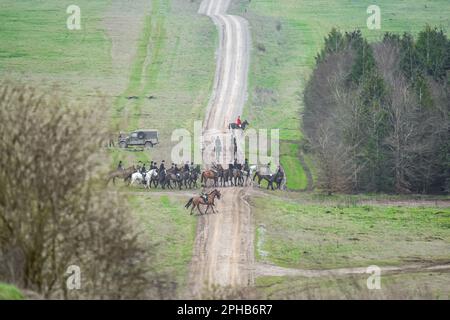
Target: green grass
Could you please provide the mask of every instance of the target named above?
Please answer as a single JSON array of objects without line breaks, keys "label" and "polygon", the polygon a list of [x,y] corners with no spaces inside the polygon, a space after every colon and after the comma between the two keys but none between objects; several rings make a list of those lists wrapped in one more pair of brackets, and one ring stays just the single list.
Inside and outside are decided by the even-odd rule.
[{"label": "green grass", "polygon": [[110,55],[111,44],[104,31],[101,27],[102,15],[110,3],[110,0],[101,0],[97,1],[81,0],[75,3],[81,8],[82,30],[76,31],[67,30],[66,23],[68,16],[66,9],[74,1],[58,0],[43,1],[21,0],[4,0],[0,5],[0,19],[1,23],[0,42],[0,72],[4,75],[10,75],[14,77],[25,77],[30,82],[46,79],[59,84],[65,89],[77,90],[81,88],[88,89],[93,83],[100,83],[112,73],[112,67]]},{"label": "green grass", "polygon": [[20,290],[13,286],[8,284],[0,283],[0,300],[23,300],[24,298],[23,294],[20,291]]},{"label": "green grass", "polygon": [[133,213],[137,216],[146,234],[152,243],[158,245],[155,257],[154,265],[158,271],[169,274],[175,281],[181,289],[185,287],[187,279],[189,264],[192,256],[196,227],[196,218],[192,216],[184,209],[184,204],[188,201],[182,197],[169,197],[164,195],[144,193],[130,197],[130,202],[133,209]]},{"label": "green grass", "polygon": [[272,195],[263,197],[259,196],[251,199],[256,225],[264,225],[265,229],[264,242],[259,250],[267,252],[267,256],[261,256],[257,250],[256,255],[260,260],[286,267],[317,269],[375,265],[400,265],[420,261],[450,261],[450,208],[422,207],[409,208],[405,207],[366,205],[348,202],[327,202],[313,201],[307,202],[302,199],[293,199]]},{"label": "green grass", "polygon": [[307,187],[307,180],[305,172],[303,168],[298,160],[299,152],[300,152],[298,143],[285,140],[281,142],[280,149],[281,164],[286,172],[287,182],[288,187],[295,190],[304,189]]},{"label": "green grass", "polygon": [[[368,1],[346,0],[268,0],[244,0],[235,3],[232,12],[243,16],[250,21],[253,45],[249,78],[249,99],[243,114],[255,128],[280,128],[280,139],[298,141],[302,139],[301,128],[301,114],[303,107],[303,91],[315,62],[314,58],[322,46],[324,38],[333,26],[345,31],[360,28],[365,36],[372,40],[380,39],[385,32],[393,32],[402,33],[406,31],[417,33],[427,24],[444,28],[448,32],[450,25],[450,2],[443,0],[432,1],[426,0],[391,1],[387,0],[375,1],[381,9],[381,30],[368,30],[366,24],[367,16],[366,9],[372,2]],[[288,177],[288,187],[292,189],[300,189],[307,183],[304,176],[296,177],[292,170],[288,175],[294,175],[293,179]],[[291,154],[283,154],[280,162],[292,164],[292,160],[285,160]]]},{"label": "green grass", "polygon": [[[194,2],[182,0],[154,0],[149,11],[144,13],[140,33],[136,40],[136,54],[129,65],[112,66],[112,41],[109,37],[106,22],[112,19],[117,12],[110,13],[111,0],[88,1],[82,0],[75,2],[81,9],[82,31],[69,31],[66,27],[66,7],[74,2],[59,0],[38,1],[24,0],[5,0],[0,3],[0,72],[34,85],[58,83],[63,93],[71,91],[68,100],[90,101],[96,89],[100,89],[99,95],[106,95],[105,100],[111,111],[100,124],[125,131],[141,128],[154,128],[160,130],[161,144],[150,151],[108,149],[104,158],[105,167],[115,168],[121,159],[126,166],[155,159],[159,163],[163,158],[170,163],[170,151],[174,144],[171,140],[172,131],[177,128],[185,128],[192,131],[194,120],[203,120],[206,106],[212,90],[215,68],[215,51],[218,44],[217,28],[209,18],[198,15],[198,1]],[[160,243],[157,264],[159,271],[173,274],[180,287],[185,285],[187,270],[191,257],[195,232],[196,220],[182,210],[184,203],[176,197],[141,192],[131,196],[123,194],[124,199],[130,197],[131,211],[139,217],[153,243]],[[115,96],[140,96],[139,100],[129,100]],[[130,192],[118,182],[119,190]],[[151,95],[155,97],[151,100],[144,98]]]},{"label": "green grass", "polygon": [[450,299],[450,288],[448,284],[450,280],[450,273],[446,272],[444,273],[425,272],[421,273],[417,273],[381,275],[381,290],[369,290],[367,287],[367,279],[369,275],[345,276],[337,278],[326,277],[318,278],[292,277],[261,277],[256,279],[256,288],[258,292],[263,299],[373,299],[400,299],[404,300],[409,299]]},{"label": "green grass", "polygon": [[[193,125],[195,120],[203,120],[206,107],[212,88],[215,69],[215,59],[214,55],[218,39],[217,32],[214,25],[210,19],[197,14],[198,3],[179,0],[166,1],[158,0],[152,2],[152,12],[147,18],[138,47],[138,53],[133,66],[128,87],[125,92],[125,96],[135,95],[142,98],[130,102],[123,98],[115,100],[116,120],[122,130],[133,130],[137,128],[154,128],[160,131],[161,144],[147,152],[149,159],[158,161],[170,159],[171,148],[176,144],[170,140],[173,130],[183,128],[193,132]],[[150,58],[145,62],[148,47],[152,48]],[[150,95],[155,98],[150,100],[144,97]]]}]

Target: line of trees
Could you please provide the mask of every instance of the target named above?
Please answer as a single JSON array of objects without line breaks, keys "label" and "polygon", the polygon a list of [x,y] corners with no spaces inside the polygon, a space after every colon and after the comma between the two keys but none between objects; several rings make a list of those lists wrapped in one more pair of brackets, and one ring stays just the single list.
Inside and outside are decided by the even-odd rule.
[{"label": "line of trees", "polygon": [[450,175],[450,137],[449,124],[450,102],[449,95],[450,43],[443,31],[427,26],[415,39],[408,33],[401,35],[386,33],[381,41],[369,44],[359,30],[345,33],[333,29],[326,38],[324,47],[316,58],[316,66],[305,90],[304,103],[303,126],[308,146],[317,160],[319,187],[328,192],[440,193],[449,191]]}]

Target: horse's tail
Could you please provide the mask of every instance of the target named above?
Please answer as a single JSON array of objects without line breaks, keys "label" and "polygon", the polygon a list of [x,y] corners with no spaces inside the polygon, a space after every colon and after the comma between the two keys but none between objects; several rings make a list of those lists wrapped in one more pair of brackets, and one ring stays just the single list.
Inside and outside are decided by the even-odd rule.
[{"label": "horse's tail", "polygon": [[257,171],[255,171],[255,173],[253,177],[252,181],[254,181],[257,175]]},{"label": "horse's tail", "polygon": [[186,209],[190,209],[189,208],[193,202],[193,198],[191,198],[185,206]]}]

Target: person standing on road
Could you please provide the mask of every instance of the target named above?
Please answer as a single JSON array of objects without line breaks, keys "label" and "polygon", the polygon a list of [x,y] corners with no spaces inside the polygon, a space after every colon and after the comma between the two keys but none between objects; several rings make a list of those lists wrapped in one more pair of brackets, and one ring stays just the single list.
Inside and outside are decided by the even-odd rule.
[{"label": "person standing on road", "polygon": [[220,139],[219,136],[217,136],[215,142],[215,148],[216,162],[220,163],[220,157],[222,149],[222,144]]},{"label": "person standing on road", "polygon": [[120,159],[118,166],[118,168],[116,169],[120,170],[124,170],[123,164],[121,160]]}]

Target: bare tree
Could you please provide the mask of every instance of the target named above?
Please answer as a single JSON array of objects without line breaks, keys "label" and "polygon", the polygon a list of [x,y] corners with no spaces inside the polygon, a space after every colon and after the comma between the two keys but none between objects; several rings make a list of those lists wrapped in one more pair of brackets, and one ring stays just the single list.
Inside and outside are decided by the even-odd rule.
[{"label": "bare tree", "polygon": [[[153,248],[147,245],[149,239],[143,239],[119,195],[105,192],[100,189],[99,176],[101,172],[98,162],[99,148],[105,137],[104,132],[96,125],[102,108],[89,109],[67,104],[55,94],[45,95],[30,87],[3,82],[0,86],[0,210],[0,280],[13,282],[24,288],[32,290],[48,298],[134,298],[147,297],[153,290],[158,279],[151,267],[150,260]],[[67,266],[74,264],[81,268],[82,290],[67,291]]]}]

